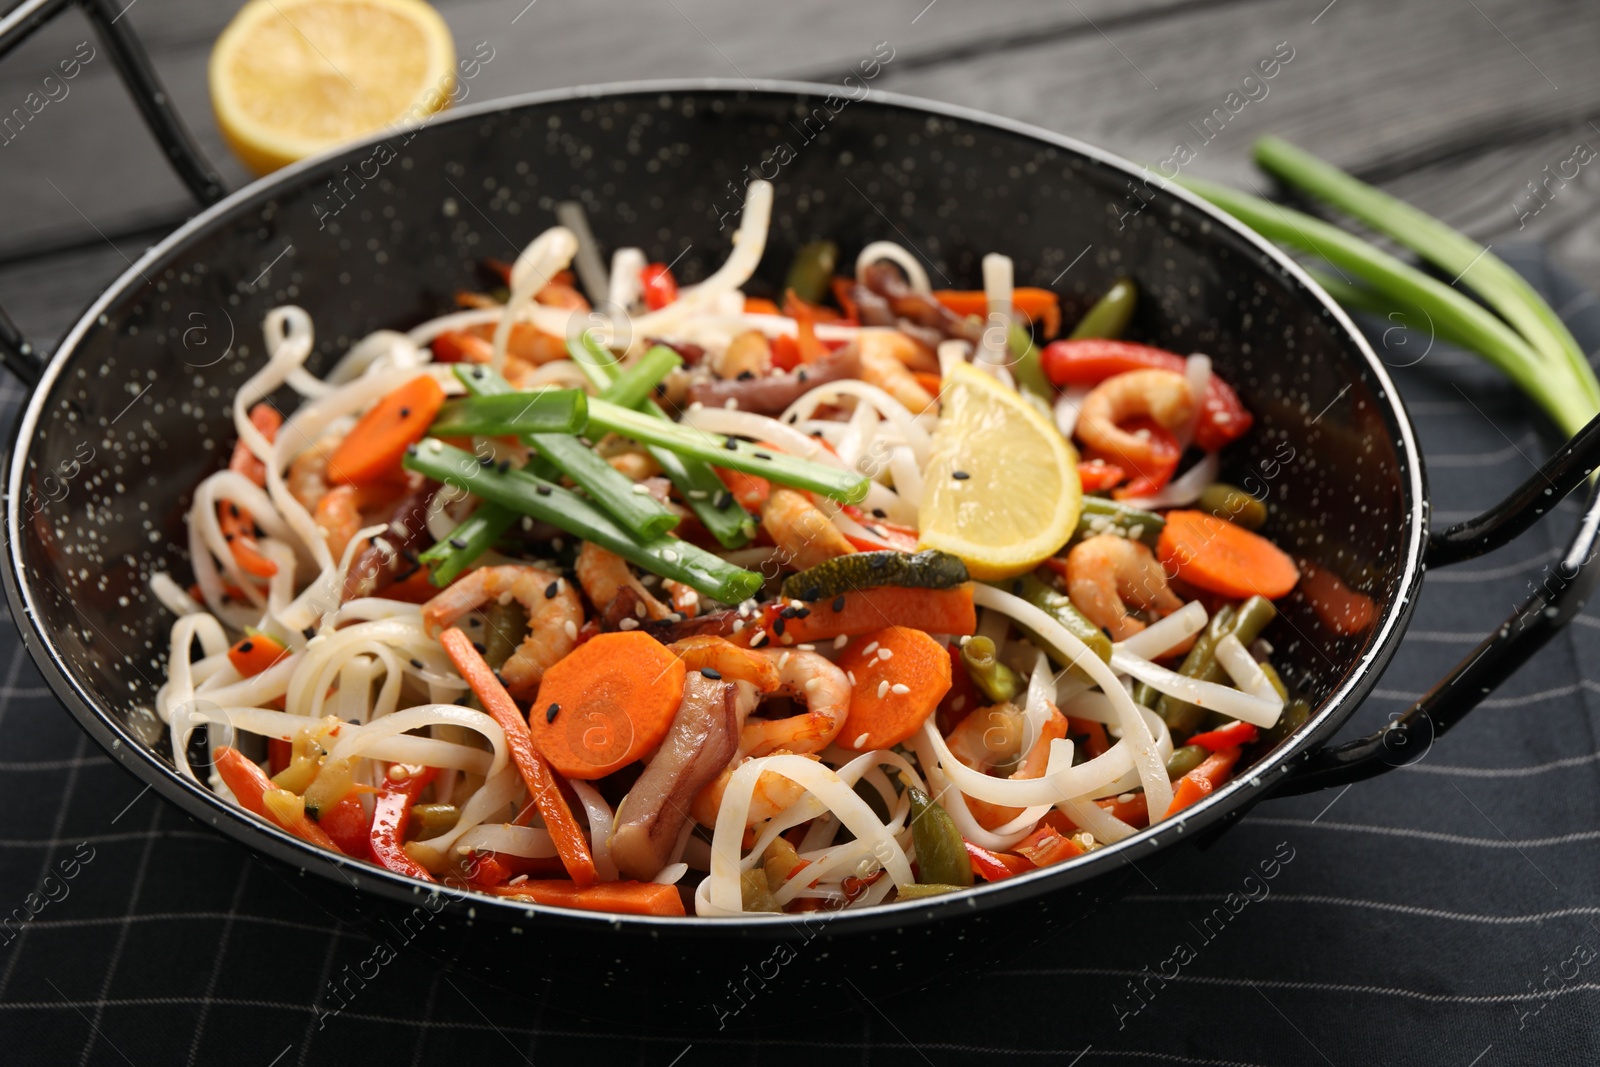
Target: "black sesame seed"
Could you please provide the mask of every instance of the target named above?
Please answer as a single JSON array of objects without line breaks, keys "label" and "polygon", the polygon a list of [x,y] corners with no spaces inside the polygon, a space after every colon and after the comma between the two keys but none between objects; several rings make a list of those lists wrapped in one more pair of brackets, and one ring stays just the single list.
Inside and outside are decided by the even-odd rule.
[{"label": "black sesame seed", "polygon": [[413,657],[409,662],[412,667],[418,670],[422,670],[426,668],[423,662]]},{"label": "black sesame seed", "polygon": [[713,503],[713,507],[719,510],[727,508],[732,501],[731,491],[723,490],[718,493]]},{"label": "black sesame seed", "polygon": [[487,649],[485,643],[474,641],[473,646],[480,655],[487,653]]},{"label": "black sesame seed", "polygon": [[785,625],[785,619],[781,616],[776,618],[772,625],[773,632],[780,637],[784,635]]},{"label": "black sesame seed", "polygon": [[545,715],[547,724],[554,722],[560,710],[559,704],[552,702],[547,709]]},{"label": "black sesame seed", "polygon": [[507,472],[510,466],[510,461],[508,457],[507,459],[502,459],[497,468],[498,472],[503,474]]},{"label": "black sesame seed", "polygon": [[309,640],[316,635],[316,631],[314,627],[307,627],[302,631],[303,637]]},{"label": "black sesame seed", "polygon": [[230,503],[230,516],[236,519],[240,517],[240,509],[237,503]]},{"label": "black sesame seed", "polygon": [[871,514],[875,517],[881,519],[887,519],[887,514],[882,508],[873,508]]},{"label": "black sesame seed", "polygon": [[544,589],[544,598],[551,599],[555,597],[559,590],[559,581],[553,581]]},{"label": "black sesame seed", "polygon": [[743,381],[753,380],[755,376],[754,372],[747,369],[742,371],[736,376],[736,380]]},{"label": "black sesame seed", "polygon": [[798,412],[797,412],[790,415],[787,421],[791,424],[793,424],[797,422],[799,418]]},{"label": "black sesame seed", "polygon": [[496,681],[501,687],[505,687],[507,683],[503,675],[498,671],[494,671],[493,674]]},{"label": "black sesame seed", "polygon": [[835,598],[831,605],[834,612],[842,612],[846,604],[846,597],[842,594]]},{"label": "black sesame seed", "polygon": [[240,643],[236,646],[236,650],[241,653],[247,654],[253,651],[253,642],[247,640]]},{"label": "black sesame seed", "polygon": [[756,458],[769,461],[773,459],[773,456],[769,453],[758,451],[752,453]]},{"label": "black sesame seed", "polygon": [[790,619],[796,617],[797,613],[797,609],[792,606],[785,606],[779,613],[780,619]]},{"label": "black sesame seed", "polygon": [[730,451],[737,451],[738,447],[738,442],[731,438],[726,438],[724,444],[724,448]]},{"label": "black sesame seed", "polygon": [[536,487],[536,493],[541,496],[550,496],[552,492],[552,488],[547,485],[540,485]]},{"label": "black sesame seed", "polygon": [[468,547],[468,543],[464,539],[456,537],[451,537],[448,542],[450,546],[458,550],[464,550]]},{"label": "black sesame seed", "polygon": [[722,676],[720,672],[712,668],[707,667],[701,669],[700,672],[705,678],[712,680],[721,680]]},{"label": "black sesame seed", "polygon": [[956,480],[966,480],[971,477],[968,472],[960,470],[952,471],[952,477]]},{"label": "black sesame seed", "polygon": [[399,411],[399,415],[401,419],[409,418],[411,414],[411,409],[408,407],[402,407]]},{"label": "black sesame seed", "polygon": [[253,527],[253,534],[257,539],[261,539],[265,537],[265,531],[256,523]]},{"label": "black sesame seed", "polygon": [[661,396],[665,396],[667,393],[667,388],[666,383],[662,382],[657,384],[654,388],[656,395]]},{"label": "black sesame seed", "polygon": [[805,618],[811,614],[811,609],[807,607],[802,607],[800,608],[794,609],[794,618]]},{"label": "black sesame seed", "polygon": [[808,380],[807,370],[801,369],[797,371],[797,380],[802,383]]},{"label": "black sesame seed", "polygon": [[232,542],[235,536],[233,533],[225,533],[224,538],[226,542]]}]

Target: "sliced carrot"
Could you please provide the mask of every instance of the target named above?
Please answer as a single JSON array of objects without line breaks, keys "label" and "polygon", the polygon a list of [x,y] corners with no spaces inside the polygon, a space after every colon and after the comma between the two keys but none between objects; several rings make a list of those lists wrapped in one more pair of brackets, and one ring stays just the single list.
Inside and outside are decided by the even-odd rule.
[{"label": "sliced carrot", "polygon": [[1335,573],[1308,560],[1302,560],[1300,565],[1302,574],[1299,589],[1323,625],[1339,636],[1353,636],[1366,630],[1376,617],[1376,605],[1373,599],[1346,586]]},{"label": "sliced carrot", "polygon": [[1207,796],[1226,780],[1234,765],[1240,757],[1241,749],[1237,746],[1215,752],[1181,779],[1174,790],[1174,797],[1166,813],[1167,818]]},{"label": "sliced carrot", "polygon": [[775,609],[769,609],[764,632],[779,644],[810,642],[846,635],[867,634],[888,625],[897,625],[936,634],[969,635],[975,631],[976,621],[970,582],[950,589],[936,590],[883,586],[846,593],[830,601],[820,601],[810,605],[808,615],[783,620]]},{"label": "sliced carrot", "polygon": [[1194,510],[1176,510],[1166,513],[1166,522],[1158,543],[1158,554],[1167,571],[1191,585],[1240,600],[1256,594],[1273,600],[1291,592],[1300,577],[1293,560],[1266,539],[1225,520]]},{"label": "sliced carrot", "polygon": [[1259,733],[1258,729],[1250,723],[1236,721],[1218,729],[1193,735],[1187,740],[1186,744],[1203,747],[1212,752],[1251,743],[1257,740]]},{"label": "sliced carrot", "polygon": [[230,501],[218,503],[218,520],[221,531],[230,548],[234,560],[246,574],[259,578],[269,578],[277,573],[277,564],[262,554],[255,538],[255,522],[249,511]]},{"label": "sliced carrot", "polygon": [[544,673],[529,719],[534,741],[553,767],[569,778],[600,779],[638,760],[661,744],[682,700],[686,668],[684,662],[653,637],[636,630],[602,633],[579,646]]},{"label": "sliced carrot", "polygon": [[714,466],[713,469],[740,505],[748,510],[759,512],[772,493],[771,483],[767,479],[747,473]]},{"label": "sliced carrot", "polygon": [[[265,487],[265,465],[245,444],[243,440],[238,440],[235,445],[229,464],[229,469],[246,476],[259,487]],[[263,401],[253,406],[249,413],[249,422],[265,436],[269,443],[274,441],[278,430],[283,422],[283,416],[274,408]]]},{"label": "sliced carrot", "polygon": [[[1023,287],[1013,289],[1012,303],[1014,310],[1030,320],[1042,320],[1046,338],[1053,338],[1058,333],[1060,325],[1059,299],[1055,293],[1046,289]],[[986,317],[988,309],[987,294],[981,290],[936,290],[933,295],[938,302],[957,315]]]},{"label": "sliced carrot", "polygon": [[1086,754],[1091,758],[1102,754],[1110,748],[1109,741],[1103,725],[1096,721],[1068,717],[1068,733],[1074,735],[1085,735],[1084,748]]},{"label": "sliced carrot", "polygon": [[682,916],[686,914],[681,898],[675,886],[637,882],[612,882],[581,886],[569,881],[554,879],[531,879],[521,883],[487,887],[481,891],[497,896],[523,900],[542,905],[621,914],[661,916]]},{"label": "sliced carrot", "polygon": [[770,299],[746,296],[744,300],[743,309],[746,314],[760,314],[777,315],[781,313],[778,305]]},{"label": "sliced carrot", "polygon": [[531,799],[543,818],[564,866],[575,883],[586,886],[597,881],[598,876],[590,850],[557,783],[535,745],[520,710],[465,632],[453,627],[441,633],[439,640],[459,672],[487,711],[503,729],[513,759],[524,781]]},{"label": "sliced carrot", "polygon": [[334,451],[328,462],[329,481],[335,484],[365,483],[392,477],[399,471],[405,449],[421,439],[445,400],[443,388],[429,375],[423,374],[405,383],[382,398],[365,414]]},{"label": "sliced carrot", "polygon": [[341,852],[330,836],[301,810],[298,816],[283,816],[268,806],[268,794],[284,794],[284,799],[300,800],[297,796],[277,787],[256,764],[231,747],[223,746],[216,749],[213,757],[215,768],[225,784],[245,809],[313,844],[335,853]]},{"label": "sliced carrot", "polygon": [[259,632],[250,632],[227,651],[230,662],[243,676],[250,677],[259,674],[271,667],[288,654],[288,649],[273,637]]},{"label": "sliced carrot", "polygon": [[853,643],[836,662],[854,678],[849,711],[836,740],[843,749],[861,751],[890,747],[912,737],[935,710],[952,685],[952,662],[947,649],[923,630],[891,625]]}]

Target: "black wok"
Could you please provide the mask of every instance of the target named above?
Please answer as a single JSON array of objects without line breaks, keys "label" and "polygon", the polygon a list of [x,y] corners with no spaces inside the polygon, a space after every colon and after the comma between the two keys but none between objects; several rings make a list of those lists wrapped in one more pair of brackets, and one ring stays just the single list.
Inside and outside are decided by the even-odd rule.
[{"label": "black wok", "polygon": [[[120,763],[195,818],[308,876],[298,880],[334,912],[533,995],[556,994],[593,1012],[711,1026],[758,1017],[742,1009],[851,980],[867,995],[909,987],[949,968],[1020,950],[1117,888],[1134,861],[1211,834],[1268,794],[1354,781],[1403,763],[1479,701],[1575,613],[1592,586],[1599,507],[1591,500],[1575,541],[1523,607],[1504,621],[1484,620],[1487,639],[1387,731],[1333,748],[1327,742],[1369,692],[1400,641],[1426,567],[1463,560],[1509,541],[1584,480],[1600,447],[1593,423],[1508,502],[1473,523],[1430,533],[1424,471],[1409,419],[1382,365],[1341,309],[1273,247],[1186,193],[1143,178],[1140,168],[1065,137],[965,110],[887,96],[849,102],[828,86],[704,81],[598,87],[491,102],[436,118],[424,128],[302,162],[215,203],[145,255],[93,303],[49,358],[30,348],[0,316],[0,347],[9,368],[37,385],[12,435],[7,470],[5,590],[33,657],[68,710]],[[434,894],[384,870],[332,858],[226,804],[174,770],[151,710],[171,620],[146,587],[157,568],[187,579],[185,516],[193,486],[228,458],[232,393],[263,361],[258,326],[273,305],[299,303],[317,324],[316,371],[372,329],[408,326],[452,307],[455,290],[480,286],[484,257],[508,258],[552,221],[556,201],[581,199],[601,245],[637,244],[692,282],[723,260],[745,174],[773,179],[777,203],[760,285],[773,289],[797,246],[827,235],[853,251],[869,239],[899,239],[925,258],[938,286],[977,287],[981,255],[999,249],[1015,258],[1017,282],[1063,292],[1069,321],[1121,274],[1135,277],[1146,294],[1131,335],[1171,348],[1206,351],[1259,419],[1254,433],[1228,451],[1225,476],[1268,498],[1274,539],[1375,599],[1378,619],[1361,635],[1337,636],[1296,593],[1268,635],[1292,687],[1313,704],[1310,721],[1233,781],[1175,819],[1064,865],[919,904],[805,916],[661,920],[568,912],[464,894]],[[179,172],[202,200],[215,200],[221,187],[166,106],[136,44],[96,0],[85,1]],[[0,24],[0,53],[65,2],[39,1]]]}]

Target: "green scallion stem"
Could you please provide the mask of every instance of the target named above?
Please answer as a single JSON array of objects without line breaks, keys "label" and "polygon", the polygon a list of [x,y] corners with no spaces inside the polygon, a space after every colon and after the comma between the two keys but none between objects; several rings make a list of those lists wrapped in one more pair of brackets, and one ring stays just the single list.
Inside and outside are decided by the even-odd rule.
[{"label": "green scallion stem", "polygon": [[[533,433],[522,435],[523,442],[536,449],[542,458],[584,490],[588,497],[631,533],[646,540],[678,525],[679,517],[612,467],[587,446],[570,434]],[[486,367],[457,364],[456,376],[475,397],[496,398],[517,394],[505,379]]]},{"label": "green scallion stem", "polygon": [[552,390],[534,392],[476,396],[445,401],[429,431],[431,435],[443,437],[518,435],[533,433],[576,433],[582,431],[587,421],[587,397],[577,389]]},{"label": "green scallion stem", "polygon": [[1042,369],[1041,357],[1029,331],[1014,321],[1008,330],[1008,346],[1014,361],[1010,369],[1018,385],[1029,393],[1049,401],[1054,399],[1055,391]]},{"label": "green scallion stem", "polygon": [[779,453],[720,434],[714,434],[661,420],[596,399],[590,403],[590,429],[615,433],[645,443],[670,449],[684,456],[762,477],[776,483],[821,493],[845,503],[859,503],[868,493],[869,481],[861,475]]},{"label": "green scallion stem", "polygon": [[606,549],[655,574],[687,584],[704,595],[726,603],[740,603],[760,589],[763,579],[758,573],[741,569],[690,543],[664,535],[639,541],[586,498],[528,473],[482,466],[476,456],[429,437],[406,453],[404,467],[464,489],[485,500],[554,525],[572,535]]},{"label": "green scallion stem", "polygon": [[600,394],[603,399],[626,408],[635,409],[651,396],[657,385],[671,372],[682,366],[683,360],[675,351],[663,345],[656,345],[651,348],[633,365],[621,371]]},{"label": "green scallion stem", "polygon": [[484,552],[488,550],[520,518],[514,511],[486,501],[482,504],[447,537],[420,554],[419,561],[430,566],[430,582],[442,589],[462,573]]}]

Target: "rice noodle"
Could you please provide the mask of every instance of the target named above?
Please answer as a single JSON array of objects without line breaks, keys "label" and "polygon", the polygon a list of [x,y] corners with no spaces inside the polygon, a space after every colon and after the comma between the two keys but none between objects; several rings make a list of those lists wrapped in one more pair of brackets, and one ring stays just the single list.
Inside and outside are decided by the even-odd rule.
[{"label": "rice noodle", "polygon": [[926,465],[931,449],[931,438],[908,409],[880,388],[856,379],[841,379],[818,385],[800,397],[780,416],[779,421],[792,424],[802,419],[808,419],[821,404],[839,396],[849,396],[874,406],[878,413],[894,423],[916,455],[918,463]]},{"label": "rice noodle", "polygon": [[1122,650],[1113,650],[1112,667],[1149,685],[1156,690],[1200,707],[1266,728],[1274,725],[1282,709],[1281,704],[1215,683],[1184,676]]},{"label": "rice noodle", "polygon": [[978,360],[994,367],[1006,367],[1009,363],[1009,331],[1013,316],[1013,263],[1009,256],[989,252],[983,257],[981,266],[987,307],[987,316]]},{"label": "rice noodle", "polygon": [[[1275,705],[1280,714],[1283,706],[1283,700],[1257,661],[1234,634],[1229,634],[1217,643],[1216,654],[1218,661],[1241,690],[1251,696]],[[1276,723],[1275,714],[1273,723],[1257,724],[1269,727]]]},{"label": "rice noodle", "polygon": [[905,273],[908,283],[913,291],[926,294],[931,292],[930,280],[921,263],[904,247],[892,241],[876,241],[868,244],[860,251],[856,262],[855,273],[858,283],[865,284],[866,268],[879,260],[887,259],[899,266]]},{"label": "rice noodle", "polygon": [[619,872],[610,852],[610,839],[614,822],[614,813],[612,808],[592,785],[579,779],[567,780],[586,812],[590,834],[590,849],[599,878],[603,881],[616,881],[619,877]]},{"label": "rice noodle", "polygon": [[1185,472],[1174,479],[1156,493],[1146,497],[1125,499],[1122,503],[1132,507],[1148,510],[1188,506],[1198,500],[1205,487],[1216,481],[1220,467],[1220,460],[1217,453],[1211,452],[1206,454]]},{"label": "rice noodle", "polygon": [[1056,399],[1053,406],[1053,415],[1055,424],[1064,437],[1070,441],[1075,431],[1082,404],[1090,390],[1079,386],[1072,386],[1064,390]]},{"label": "rice noodle", "polygon": [[1207,611],[1199,601],[1190,601],[1180,609],[1113,647],[1132,655],[1147,659],[1152,659],[1175,647],[1204,628],[1208,620]]}]

